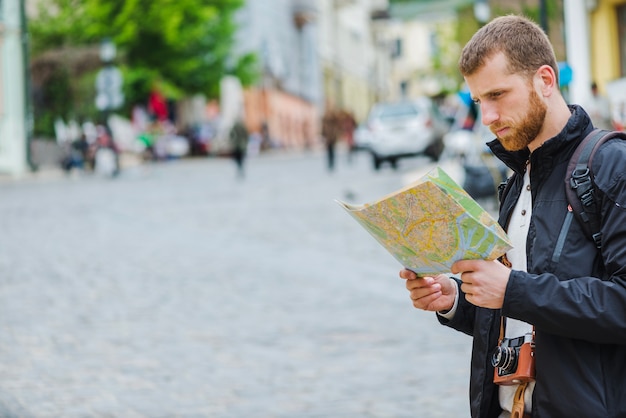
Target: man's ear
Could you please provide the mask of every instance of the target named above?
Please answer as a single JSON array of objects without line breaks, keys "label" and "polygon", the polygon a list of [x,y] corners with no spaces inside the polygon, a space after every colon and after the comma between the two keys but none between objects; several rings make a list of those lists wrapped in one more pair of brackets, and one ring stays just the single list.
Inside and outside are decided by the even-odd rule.
[{"label": "man's ear", "polygon": [[544,96],[550,96],[554,90],[554,89],[558,89],[557,76],[554,70],[551,66],[547,65],[542,65],[537,71],[536,75],[536,79],[539,83],[539,87]]}]

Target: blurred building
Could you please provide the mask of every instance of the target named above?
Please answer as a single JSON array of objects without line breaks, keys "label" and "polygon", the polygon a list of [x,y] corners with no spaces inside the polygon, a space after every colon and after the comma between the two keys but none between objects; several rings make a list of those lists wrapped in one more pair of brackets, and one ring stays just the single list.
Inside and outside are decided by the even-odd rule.
[{"label": "blurred building", "polygon": [[[397,38],[397,54],[406,54],[407,44],[412,49],[422,49],[421,55],[433,57],[439,55],[438,48],[442,48],[441,25],[438,29],[434,24],[448,19],[465,21],[470,15],[457,13],[461,10],[472,11],[473,17],[482,24],[499,14],[513,13],[526,13],[532,9],[538,13],[538,23],[544,27],[554,47],[558,59],[572,71],[571,81],[564,88],[569,102],[583,104],[589,100],[591,93],[590,86],[592,81],[596,81],[602,93],[612,96],[612,102],[618,103],[623,96],[624,118],[626,122],[626,0],[533,0],[522,2],[515,0],[417,0],[410,2],[394,3],[390,8],[391,20],[401,20],[405,23],[390,31],[398,31],[387,35]],[[428,93],[436,85],[418,76],[427,69],[424,65],[407,56],[393,59],[391,74],[391,91],[395,94],[401,85],[400,92],[416,93],[416,84]],[[433,40],[429,48],[423,49],[425,37]],[[425,25],[429,34],[423,33]],[[473,26],[468,21],[467,27]]]},{"label": "blurred building", "polygon": [[394,100],[422,96],[436,96],[445,91],[453,91],[457,86],[459,79],[457,64],[460,47],[456,38],[456,31],[458,19],[457,9],[462,5],[468,4],[468,0],[441,0],[436,2],[432,1],[424,1],[393,4],[390,8],[390,19],[384,30],[384,36],[391,45],[391,63],[389,75],[389,98]]},{"label": "blurred building", "polygon": [[[566,90],[568,100],[573,103],[584,104],[588,102],[591,96],[590,86],[593,81],[597,82],[601,93],[609,95],[616,106],[626,100],[626,0],[564,0],[552,2],[553,8],[548,8],[548,0],[536,0],[535,4],[544,12],[545,16],[540,16],[540,23],[544,25],[555,48],[557,59],[565,61],[572,71],[571,81]],[[500,10],[505,8],[509,10],[522,11],[520,2],[513,0],[489,0],[489,4],[493,10]]]},{"label": "blurred building", "polygon": [[318,10],[314,2],[289,0],[248,0],[238,13],[237,20],[240,28],[236,37],[237,51],[241,53],[255,51],[261,60],[262,78],[256,86],[246,89],[244,96],[245,116],[249,131],[261,134],[266,131],[273,146],[296,148],[310,146],[315,142],[318,129],[319,109],[322,102],[321,73],[317,50],[318,18]]},{"label": "blurred building", "polygon": [[579,8],[588,12],[589,18],[588,28],[589,40],[589,56],[591,79],[597,82],[602,92],[606,94],[608,92],[607,83],[626,77],[626,0],[565,0],[566,4],[572,3]]},{"label": "blurred building", "polygon": [[600,93],[609,97],[613,122],[617,129],[626,129],[626,0],[563,0],[568,4],[573,4],[588,13],[589,17],[587,23],[589,48],[586,55],[579,56],[579,63],[587,59],[590,66],[590,78],[585,79],[578,89],[584,93],[579,95],[581,102],[589,99],[590,93],[590,83],[594,81],[598,84]]},{"label": "blurred building", "polygon": [[[245,115],[250,132],[266,133],[275,145],[289,148],[315,145],[319,140],[319,123],[322,112],[328,106],[349,110],[362,122],[374,102],[434,94],[452,87],[460,45],[455,44],[455,28],[474,29],[464,24],[458,27],[457,21],[468,16],[458,14],[459,8],[472,9],[476,19],[488,20],[501,11],[544,6],[549,0],[516,1],[512,0],[419,0],[389,4],[389,0],[247,0],[237,16],[240,29],[236,38],[237,52],[256,51],[261,61],[262,77],[258,84],[244,92]],[[620,115],[626,125],[626,0],[557,0],[549,2],[557,9],[551,9],[548,32],[559,59],[567,63],[572,70],[572,79],[567,91],[570,102],[583,103],[589,98],[591,81],[596,81],[602,93],[609,95],[616,111],[617,104],[624,111]],[[31,168],[29,150],[27,93],[29,76],[25,75],[28,60],[24,53],[25,37],[22,29],[24,21],[22,0],[0,0],[0,173],[19,174]]]},{"label": "blurred building", "polygon": [[388,6],[388,0],[318,0],[320,33],[319,46],[323,76],[324,106],[344,109],[352,112],[358,121],[364,119],[373,103],[387,97],[389,93],[388,83],[391,46],[384,34],[383,28],[387,25],[386,13]]},{"label": "blurred building", "polygon": [[27,103],[26,64],[25,44],[23,3],[18,0],[5,0],[0,2],[0,173],[6,173],[14,175],[21,175],[29,169],[28,121]]},{"label": "blurred building", "polygon": [[389,95],[388,81],[391,44],[379,36],[380,16],[386,12],[388,0],[248,0],[238,15],[239,31],[237,38],[238,52],[256,51],[261,60],[263,76],[259,84],[245,91],[246,120],[251,132],[262,132],[265,127],[274,144],[283,147],[307,147],[319,144],[321,115],[327,106],[351,111],[358,119],[364,119],[373,103]]}]

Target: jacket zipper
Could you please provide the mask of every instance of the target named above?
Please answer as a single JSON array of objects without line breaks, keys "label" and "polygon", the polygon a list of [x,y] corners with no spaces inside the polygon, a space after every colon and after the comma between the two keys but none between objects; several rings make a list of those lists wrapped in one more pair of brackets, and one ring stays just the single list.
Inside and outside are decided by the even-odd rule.
[{"label": "jacket zipper", "polygon": [[552,257],[552,263],[558,263],[565,243],[565,240],[571,224],[573,216],[573,211],[570,205],[568,205],[567,212],[560,231]]}]

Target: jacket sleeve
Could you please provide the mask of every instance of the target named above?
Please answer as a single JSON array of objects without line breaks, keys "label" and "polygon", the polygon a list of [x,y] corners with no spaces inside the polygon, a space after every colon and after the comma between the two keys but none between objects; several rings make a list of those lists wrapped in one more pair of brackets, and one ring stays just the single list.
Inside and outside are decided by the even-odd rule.
[{"label": "jacket sleeve", "polygon": [[626,159],[626,140],[617,140],[609,143],[595,155],[592,166],[596,176],[596,185],[602,192],[603,196],[601,217],[602,245],[601,253],[606,272],[606,277],[558,277],[551,273],[533,274],[517,271],[511,273],[504,300],[503,315],[523,320],[533,324],[544,331],[565,337],[580,339],[603,344],[626,344],[626,171],[623,166]]},{"label": "jacket sleeve", "polygon": [[457,289],[459,293],[459,297],[456,311],[453,317],[449,319],[447,319],[439,315],[437,317],[440,323],[471,336],[473,336],[475,316],[476,307],[470,303],[465,298],[465,294],[460,289],[461,283],[459,279],[454,279],[457,283]]}]

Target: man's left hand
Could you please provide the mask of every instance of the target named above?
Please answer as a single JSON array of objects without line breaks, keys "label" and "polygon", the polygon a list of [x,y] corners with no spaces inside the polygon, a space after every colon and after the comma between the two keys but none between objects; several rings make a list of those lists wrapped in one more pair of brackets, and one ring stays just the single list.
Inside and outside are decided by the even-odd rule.
[{"label": "man's left hand", "polygon": [[481,307],[493,309],[500,309],[503,305],[504,297],[511,270],[498,261],[470,260],[462,260],[454,263],[452,267],[452,273],[456,274],[461,273],[460,277],[462,281],[461,289],[465,294],[466,300],[475,305]]}]

